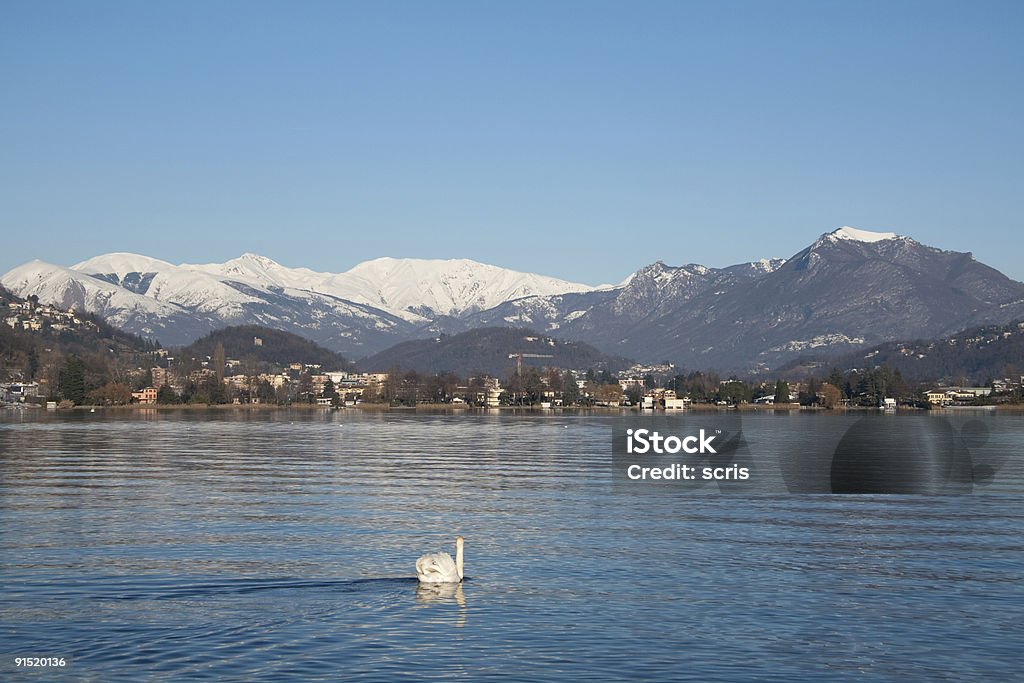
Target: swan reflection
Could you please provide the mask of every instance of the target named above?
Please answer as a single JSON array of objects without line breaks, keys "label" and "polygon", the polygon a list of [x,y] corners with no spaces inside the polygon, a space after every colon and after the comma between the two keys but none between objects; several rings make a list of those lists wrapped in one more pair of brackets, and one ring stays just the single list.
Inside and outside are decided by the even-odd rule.
[{"label": "swan reflection", "polygon": [[421,606],[430,607],[453,603],[458,606],[459,613],[455,626],[459,628],[463,627],[467,620],[468,611],[462,583],[421,583],[417,584],[415,599]]}]

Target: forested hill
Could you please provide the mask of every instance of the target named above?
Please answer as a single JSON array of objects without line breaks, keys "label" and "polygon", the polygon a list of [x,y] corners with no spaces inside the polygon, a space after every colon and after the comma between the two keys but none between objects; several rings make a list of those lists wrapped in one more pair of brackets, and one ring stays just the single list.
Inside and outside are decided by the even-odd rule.
[{"label": "forested hill", "polygon": [[434,338],[405,342],[358,362],[359,368],[365,371],[386,371],[395,367],[425,373],[453,372],[461,376],[480,374],[503,376],[516,365],[516,359],[508,356],[523,353],[522,366],[549,367],[564,369],[588,369],[593,368],[613,370],[629,366],[630,362],[625,359],[605,354],[585,343],[561,340],[527,329],[513,329],[501,327],[478,328],[452,336],[444,335]]},{"label": "forested hill", "polygon": [[806,357],[779,369],[779,373],[810,371],[815,372],[826,366],[845,370],[855,368],[868,368],[886,365],[900,372],[904,378],[914,381],[944,381],[955,384],[965,382],[974,385],[982,385],[993,379],[1012,378],[1024,374],[1024,321],[1005,325],[994,325],[970,328],[945,339],[889,342],[856,352],[832,357]]},{"label": "forested hill", "polygon": [[223,344],[225,356],[241,360],[252,358],[256,361],[281,366],[297,362],[320,365],[323,370],[342,370],[351,368],[351,363],[342,356],[302,337],[288,332],[250,325],[229,327],[214,331],[180,350],[181,355],[200,358],[214,355],[217,343]]}]

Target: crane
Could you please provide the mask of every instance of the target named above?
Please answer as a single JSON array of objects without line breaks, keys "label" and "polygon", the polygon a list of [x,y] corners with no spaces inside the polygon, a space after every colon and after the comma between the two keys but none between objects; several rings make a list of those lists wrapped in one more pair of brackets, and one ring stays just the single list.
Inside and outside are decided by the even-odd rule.
[{"label": "crane", "polygon": [[531,353],[518,352],[514,353],[508,353],[508,359],[516,358],[517,363],[516,368],[517,377],[521,375],[521,363],[523,358],[551,358],[554,356],[550,354],[541,354]]}]

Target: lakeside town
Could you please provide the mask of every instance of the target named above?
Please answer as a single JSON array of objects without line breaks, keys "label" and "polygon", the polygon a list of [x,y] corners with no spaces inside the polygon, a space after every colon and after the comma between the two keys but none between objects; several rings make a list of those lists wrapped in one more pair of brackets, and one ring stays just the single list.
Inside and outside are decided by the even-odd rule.
[{"label": "lakeside town", "polygon": [[[245,338],[246,353],[230,357],[221,341],[206,355],[161,348],[134,338],[130,352],[111,348],[101,364],[90,354],[65,353],[48,346],[31,346],[23,363],[5,361],[0,378],[0,399],[4,406],[66,409],[78,406],[256,405],[342,407],[412,407],[429,405],[482,408],[521,407],[538,408],[599,407],[675,411],[697,407],[738,408],[750,407],[839,409],[854,408],[929,408],[1021,403],[1024,376],[997,378],[982,386],[910,383],[889,367],[832,371],[828,376],[808,379],[782,377],[769,382],[700,371],[685,371],[672,364],[635,364],[614,372],[606,368],[572,369],[526,365],[509,353],[509,366],[502,376],[479,374],[463,377],[451,372],[431,374],[396,367],[384,372],[360,372],[345,360],[319,348],[328,358],[317,363],[299,356],[280,363],[260,359],[265,338],[255,335]],[[110,328],[93,317],[30,300],[8,302],[5,325],[11,333],[55,340],[95,336]]]},{"label": "lakeside town", "polygon": [[[94,360],[75,354],[29,354],[26,368],[4,366],[0,397],[5,405],[68,410],[79,405],[152,405],[217,404],[318,405],[327,409],[368,405],[394,407],[439,404],[455,408],[494,408],[511,407],[549,409],[576,407],[677,411],[698,407],[735,408],[749,407],[842,409],[847,408],[931,408],[1020,402],[1024,377],[1000,378],[984,386],[936,386],[911,384],[886,367],[866,370],[834,371],[826,378],[803,380],[780,378],[773,382],[751,381],[699,371],[685,372],[671,364],[637,365],[613,373],[606,369],[567,369],[521,366],[521,358],[510,359],[508,371],[501,377],[482,375],[461,377],[453,373],[428,374],[395,368],[387,372],[362,372],[299,358],[280,364],[258,360],[254,353],[230,358],[219,341],[210,355],[185,357],[178,351],[156,347],[119,355],[120,360],[135,360],[133,368],[108,361],[108,375],[98,372]],[[91,317],[28,300],[7,303],[6,327],[15,332],[52,336],[99,333],[101,324]],[[253,335],[250,350],[259,352],[265,340]],[[337,366],[350,366],[346,361],[338,360]]]}]

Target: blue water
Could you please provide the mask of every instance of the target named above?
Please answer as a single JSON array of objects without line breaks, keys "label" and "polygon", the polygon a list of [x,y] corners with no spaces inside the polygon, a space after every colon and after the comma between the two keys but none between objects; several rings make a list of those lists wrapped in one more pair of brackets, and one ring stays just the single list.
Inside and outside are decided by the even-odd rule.
[{"label": "blue water", "polygon": [[[1020,481],[1019,460],[1001,476],[1004,486],[961,496],[799,495],[785,493],[685,496],[663,489],[637,496],[612,481],[609,419],[591,415],[430,415],[298,412],[36,415],[9,412],[0,417],[0,655],[0,677],[12,680],[126,681],[131,680],[583,680],[1021,680],[1024,612],[1024,499],[1004,485]],[[466,581],[459,587],[420,588],[413,577],[415,559],[425,551],[454,550],[454,535],[466,536]],[[747,417],[745,427],[771,429],[783,439],[824,416]],[[69,657],[65,670],[16,671],[8,663],[13,656]],[[1015,431],[1024,436],[1024,420],[1007,418]]]}]

